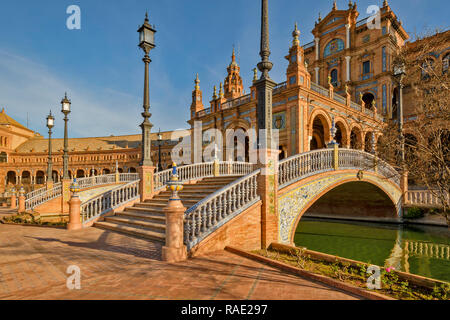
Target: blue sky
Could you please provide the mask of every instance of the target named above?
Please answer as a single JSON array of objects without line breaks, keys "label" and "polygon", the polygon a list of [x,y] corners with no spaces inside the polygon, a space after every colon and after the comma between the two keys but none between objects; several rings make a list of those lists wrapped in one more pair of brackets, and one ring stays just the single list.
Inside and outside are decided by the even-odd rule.
[{"label": "blue sky", "polygon": [[[142,109],[143,75],[142,51],[137,47],[138,38],[137,27],[143,23],[145,11],[149,11],[150,23],[156,25],[156,48],[151,52],[150,79],[150,93],[153,130],[168,130],[186,128],[195,75],[199,72],[205,105],[209,105],[213,85],[217,85],[225,78],[233,44],[236,48],[247,93],[252,77],[252,71],[259,59],[260,0],[161,0],[157,1],[49,0],[29,1],[1,1],[0,6],[0,107],[6,107],[7,113],[23,124],[29,123],[30,128],[46,135],[45,118],[51,108],[56,116],[55,137],[63,137],[63,123],[59,103],[66,90],[72,101],[69,135],[75,137],[133,134],[138,133]],[[299,23],[302,44],[312,41],[311,31],[320,11],[323,18],[331,9],[333,1],[270,0],[271,61],[275,64],[270,76],[277,82],[285,81],[286,61],[283,57],[287,54],[294,23]],[[411,33],[420,32],[426,28],[449,27],[448,14],[450,6],[446,0],[389,0],[390,5],[403,22],[405,29]],[[66,8],[74,4],[81,8],[81,30],[68,30]],[[366,10],[369,5],[381,5],[382,1],[357,1],[360,18],[367,17]],[[338,0],[338,8],[347,8],[348,0]]]}]

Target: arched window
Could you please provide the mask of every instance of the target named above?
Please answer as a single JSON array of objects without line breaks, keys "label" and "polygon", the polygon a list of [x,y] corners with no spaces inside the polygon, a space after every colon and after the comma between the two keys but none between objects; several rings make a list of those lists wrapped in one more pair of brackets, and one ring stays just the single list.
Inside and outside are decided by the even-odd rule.
[{"label": "arched window", "polygon": [[344,50],[344,41],[340,39],[333,39],[327,44],[324,50],[324,58],[337,53],[343,50]]},{"label": "arched window", "polygon": [[450,53],[448,53],[443,59],[443,63],[442,61],[443,67],[442,67],[443,69],[443,73],[444,73],[448,72],[449,64],[450,57]]},{"label": "arched window", "polygon": [[425,80],[429,79],[430,77],[430,71],[433,69],[434,61],[430,59],[424,61],[421,66],[421,71],[422,79]]},{"label": "arched window", "polygon": [[331,84],[335,87],[339,86],[338,85],[338,73],[337,69],[333,69],[330,74],[331,80]]}]

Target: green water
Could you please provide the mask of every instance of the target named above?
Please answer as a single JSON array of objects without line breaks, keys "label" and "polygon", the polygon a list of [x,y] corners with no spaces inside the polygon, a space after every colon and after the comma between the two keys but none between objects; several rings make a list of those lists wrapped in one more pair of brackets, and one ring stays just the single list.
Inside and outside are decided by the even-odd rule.
[{"label": "green water", "polygon": [[421,226],[411,226],[393,225],[358,222],[319,220],[303,218],[296,231],[295,242],[296,246],[304,246],[311,250],[322,252],[386,267],[392,266],[399,270],[450,282],[450,232],[448,228]]}]

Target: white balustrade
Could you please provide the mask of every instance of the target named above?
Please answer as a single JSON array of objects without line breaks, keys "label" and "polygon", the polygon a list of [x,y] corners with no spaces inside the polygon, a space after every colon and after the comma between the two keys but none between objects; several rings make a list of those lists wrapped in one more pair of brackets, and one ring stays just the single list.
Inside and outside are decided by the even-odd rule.
[{"label": "white balustrade", "polygon": [[[204,163],[201,163],[177,167],[178,176],[180,181],[184,182],[192,180],[196,180],[214,176],[214,162],[208,162]],[[243,162],[219,162],[219,176],[234,175],[236,176],[249,174],[254,170],[254,164]],[[154,176],[154,189],[157,191],[164,189],[171,177],[173,168],[156,173]]]},{"label": "white balustrade", "polygon": [[[52,189],[48,190],[44,188],[34,191],[26,195],[25,206],[26,210],[33,210],[37,206],[49,201],[62,195],[62,186],[61,182],[58,183],[54,184]],[[116,183],[116,174],[109,174],[107,175],[96,176],[81,178],[77,179],[77,182],[80,188],[80,189],[84,189],[101,185],[110,184]],[[119,182],[130,182],[134,181],[139,180],[139,175],[136,173],[120,173],[119,176]]]},{"label": "white balustrade", "polygon": [[260,173],[260,168],[252,173],[241,178],[228,185],[202,200],[185,212],[184,225],[184,233],[185,243],[189,250],[218,228],[260,200],[260,196],[257,193],[257,178]]},{"label": "white balustrade", "polygon": [[[442,206],[442,200],[439,196],[440,193],[438,191],[424,190],[412,190],[407,192],[406,197],[406,204],[414,206],[423,207],[432,207],[437,208]],[[446,196],[446,201],[449,202],[449,193]]]},{"label": "white balustrade", "polygon": [[84,224],[89,222],[99,217],[107,212],[116,208],[126,203],[137,199],[140,197],[139,190],[139,184],[140,180],[136,180],[125,184],[113,189],[108,191],[89,200],[81,204],[80,211],[82,222]]}]

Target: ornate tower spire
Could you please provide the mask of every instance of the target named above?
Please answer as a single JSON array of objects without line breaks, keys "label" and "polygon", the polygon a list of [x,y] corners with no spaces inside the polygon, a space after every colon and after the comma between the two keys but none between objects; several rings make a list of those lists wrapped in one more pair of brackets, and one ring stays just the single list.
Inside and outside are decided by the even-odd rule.
[{"label": "ornate tower spire", "polygon": [[332,10],[337,10],[337,5],[336,0],[333,1],[333,6]]},{"label": "ornate tower spire", "polygon": [[268,8],[268,0],[262,0],[262,5],[261,28],[261,35],[260,54],[262,61],[258,65],[258,69],[262,72],[261,79],[270,79],[269,75],[269,71],[272,69],[273,65],[269,60],[270,53],[269,27]]},{"label": "ornate tower spire", "polygon": [[298,31],[297,21],[295,24],[295,28],[292,34],[293,38],[294,38],[293,41],[293,46],[299,45],[300,43],[299,39],[300,33],[299,29]]},{"label": "ornate tower spire", "polygon": [[193,89],[192,94],[191,113],[191,118],[195,118],[196,113],[204,109],[204,106],[202,100],[202,92],[200,89],[200,85],[199,87],[200,82],[198,72],[194,81],[195,85],[194,91]]},{"label": "ornate tower spire", "polygon": [[200,82],[198,72],[196,75],[196,78],[194,82],[195,82],[195,90],[200,90],[200,87],[199,86]]},{"label": "ornate tower spire", "polygon": [[215,100],[217,99],[217,89],[216,85],[214,85],[213,92],[213,98],[212,96],[213,100]]},{"label": "ornate tower spire", "polygon": [[224,81],[224,95],[226,99],[232,99],[237,98],[241,96],[243,92],[243,81],[240,75],[240,68],[236,61],[235,50],[233,45],[232,60],[230,64],[227,68],[227,76]]}]

